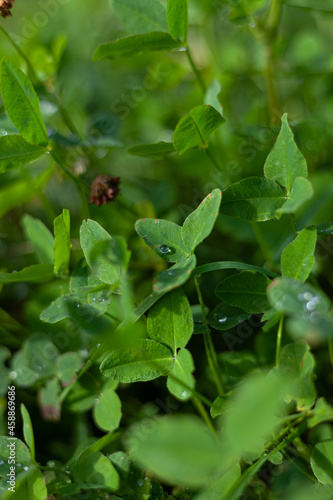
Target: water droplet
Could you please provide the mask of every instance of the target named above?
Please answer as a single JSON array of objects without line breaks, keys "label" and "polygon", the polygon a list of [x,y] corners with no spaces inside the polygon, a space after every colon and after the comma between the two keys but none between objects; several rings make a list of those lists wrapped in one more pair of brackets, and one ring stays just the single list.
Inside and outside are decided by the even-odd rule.
[{"label": "water droplet", "polygon": [[80,304],[77,304],[77,308],[81,307],[80,306]]},{"label": "water droplet", "polygon": [[13,380],[17,378],[17,373],[15,371],[11,371],[9,374],[10,379],[14,379]]},{"label": "water droplet", "polygon": [[143,486],[143,480],[139,480],[137,483],[137,484],[139,487]]},{"label": "water droplet", "polygon": [[29,470],[29,467],[28,466],[24,466],[23,469],[27,471]]},{"label": "water droplet", "polygon": [[228,317],[223,314],[219,314],[218,317],[218,321],[219,323],[223,323],[227,321]]},{"label": "water droplet", "polygon": [[180,396],[183,398],[187,397],[188,395],[188,391],[185,390],[181,392]]},{"label": "water droplet", "polygon": [[176,356],[173,356],[173,360],[176,360]]},{"label": "water droplet", "polygon": [[319,303],[320,302],[319,298],[315,296],[315,297],[312,298],[306,305],[307,310],[312,311],[314,311]]},{"label": "water droplet", "polygon": [[4,464],[4,461],[0,460],[0,466]]},{"label": "water droplet", "polygon": [[169,247],[165,245],[161,245],[160,247],[160,251],[162,254],[166,254],[170,252],[170,248]]},{"label": "water droplet", "polygon": [[22,464],[18,462],[16,463],[16,467],[21,468],[22,466]]}]

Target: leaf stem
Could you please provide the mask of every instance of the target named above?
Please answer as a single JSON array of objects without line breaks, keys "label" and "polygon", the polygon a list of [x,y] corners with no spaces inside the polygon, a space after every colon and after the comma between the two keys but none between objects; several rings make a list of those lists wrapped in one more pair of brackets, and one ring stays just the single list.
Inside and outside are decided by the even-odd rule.
[{"label": "leaf stem", "polygon": [[273,36],[274,35],[279,23],[281,15],[281,10],[283,2],[283,0],[272,0],[268,14],[266,25],[266,30],[269,36]]},{"label": "leaf stem", "polygon": [[251,222],[251,226],[255,235],[257,241],[264,257],[269,266],[274,268],[274,264],[270,249],[262,232],[260,228],[259,227],[259,223],[255,222]]},{"label": "leaf stem", "polygon": [[284,314],[282,314],[279,324],[278,330],[277,333],[276,352],[276,354],[275,365],[277,369],[279,365],[279,360],[281,348],[282,335],[283,329]]},{"label": "leaf stem", "polygon": [[207,155],[214,166],[219,172],[222,170],[221,168],[214,157],[211,153],[208,148],[205,148],[204,150]]},{"label": "leaf stem", "polygon": [[187,45],[185,50],[187,58],[194,73],[196,77],[197,81],[200,86],[203,93],[204,95],[206,91],[206,87],[204,82],[193,60],[190,52],[188,47]]},{"label": "leaf stem", "polygon": [[34,69],[29,59],[26,55],[16,43],[5,29],[0,25],[0,30],[2,33],[17,52],[24,60],[26,62],[28,69],[31,74],[33,79],[37,81],[38,81],[38,78]]},{"label": "leaf stem", "polygon": [[191,397],[192,401],[194,405],[211,431],[212,431],[213,435],[217,438],[217,435],[215,429],[207,412],[201,402],[197,397],[193,396]]},{"label": "leaf stem", "polygon": [[223,395],[224,391],[222,383],[219,372],[218,362],[216,352],[212,340],[210,331],[209,326],[206,315],[205,307],[199,283],[198,276],[194,276],[194,280],[201,309],[203,320],[203,325],[209,330],[204,335],[204,342],[206,354],[209,366],[212,372],[214,379],[219,395]]}]

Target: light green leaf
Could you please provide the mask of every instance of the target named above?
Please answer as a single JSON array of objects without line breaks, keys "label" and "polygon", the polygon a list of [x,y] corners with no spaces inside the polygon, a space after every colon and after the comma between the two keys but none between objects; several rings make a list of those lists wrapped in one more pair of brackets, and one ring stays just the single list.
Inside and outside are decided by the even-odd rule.
[{"label": "light green leaf", "polygon": [[297,404],[297,410],[302,411],[311,408],[316,398],[316,392],[313,380],[315,361],[313,355],[310,353],[308,344],[302,339],[291,344],[287,344],[282,348],[279,359],[278,372],[283,376],[287,378],[290,382],[285,398],[288,403],[294,399]]},{"label": "light green leaf", "polygon": [[264,167],[264,171],[266,178],[272,179],[287,189],[287,193],[289,194],[296,178],[299,177],[307,177],[308,174],[306,161],[302,154],[299,150],[294,140],[293,134],[289,126],[287,119],[287,114],[284,114],[281,119],[281,129],[277,139],[273,147],[266,160]]},{"label": "light green leaf", "polygon": [[28,77],[18,68],[5,58],[3,58],[1,66],[1,92],[3,103],[8,114],[17,129],[26,141],[32,144],[43,146],[48,146],[48,136],[40,110],[39,99]]},{"label": "light green leaf", "polygon": [[53,249],[54,239],[52,234],[43,222],[30,216],[26,214],[23,217],[21,222],[23,227],[26,238],[31,242],[41,264],[47,264],[53,262]]},{"label": "light green leaf", "polygon": [[176,224],[165,220],[155,219],[151,219],[142,219],[136,222],[135,227],[138,234],[144,239],[145,243],[153,249],[160,257],[169,262],[178,262],[187,259],[189,255],[189,252],[185,246],[182,237],[182,228]]},{"label": "light green leaf", "polygon": [[259,177],[250,177],[242,180],[228,187],[223,193],[223,198],[221,208],[221,213],[234,217],[238,217],[252,221],[265,221],[275,218],[277,209],[281,207],[285,202],[286,198],[281,188],[272,180]]},{"label": "light green leaf", "polygon": [[193,332],[193,320],[189,302],[182,289],[178,288],[165,295],[150,309],[147,324],[147,330],[149,335],[152,339],[168,346],[176,354],[177,349],[181,347],[185,347],[189,340]]},{"label": "light green leaf", "polygon": [[173,367],[167,378],[167,387],[171,394],[172,394],[178,399],[182,401],[190,399],[192,395],[191,389],[195,389],[195,379],[192,374],[195,368],[192,356],[190,352],[186,349],[180,349],[175,360]]},{"label": "light green leaf", "polygon": [[25,441],[30,450],[31,456],[31,463],[35,465],[35,445],[34,434],[31,419],[27,409],[26,408],[24,404],[21,404],[20,408],[23,421],[23,433]]},{"label": "light green leaf", "polygon": [[40,146],[31,144],[27,142],[19,135],[0,136],[0,173],[19,168],[28,164],[39,158],[47,152],[47,148]]},{"label": "light green leaf", "polygon": [[237,462],[236,464],[232,466],[220,477],[216,480],[206,489],[193,498],[196,500],[229,500],[229,494],[232,490],[234,486],[241,477],[241,470],[240,466]]},{"label": "light green leaf", "polygon": [[319,482],[325,485],[333,485],[333,440],[329,440],[317,443],[312,450],[310,462],[312,470],[314,474]]},{"label": "light green leaf", "polygon": [[333,420],[333,407],[326,402],[324,398],[319,398],[317,401],[314,409],[312,409],[311,414],[307,421],[308,427],[309,429],[314,427],[320,424],[320,423]]},{"label": "light green leaf", "polygon": [[102,374],[107,377],[125,383],[152,380],[168,373],[171,369],[174,361],[170,350],[166,347],[153,340],[145,339],[140,339],[136,345],[130,349],[114,350],[105,358],[100,367]]},{"label": "light green leaf", "polygon": [[312,185],[309,180],[303,177],[297,177],[295,180],[288,198],[284,205],[277,210],[277,214],[291,213],[295,213],[298,209],[301,206],[313,196],[313,189]]},{"label": "light green leaf", "polygon": [[79,318],[77,318],[73,312],[79,309],[78,314],[84,323],[84,318],[89,318],[90,322],[104,313],[111,301],[104,299],[97,299],[101,302],[93,301],[90,303],[80,303],[80,296],[78,295],[61,295],[47,306],[40,315],[40,320],[49,323],[56,323],[66,318],[75,318],[80,324]]},{"label": "light green leaf", "polygon": [[215,307],[208,317],[208,321],[211,326],[216,329],[222,331],[230,329],[249,318],[250,314],[246,312],[242,309],[227,304],[221,303]]},{"label": "light green leaf", "polygon": [[213,132],[225,122],[225,121],[221,114],[211,106],[207,105],[202,105],[192,109],[192,110],[179,121],[173,134],[173,145],[180,155],[189,150],[195,148],[208,148],[208,139]]},{"label": "light green leaf", "polygon": [[57,362],[57,375],[59,378],[63,387],[70,385],[75,381],[77,377],[77,373],[83,365],[83,362],[76,352],[66,352],[58,357]]},{"label": "light green leaf", "polygon": [[[15,441],[15,447],[16,461],[22,463],[26,465],[31,465],[31,456],[30,452],[28,448],[20,439],[16,438]],[[13,443],[13,441],[10,437],[6,436],[0,436],[0,455],[1,459],[5,459],[7,463],[11,454],[9,445]]]},{"label": "light green leaf", "polygon": [[181,233],[184,244],[191,254],[199,244],[211,233],[217,217],[219,213],[219,209],[222,198],[222,193],[219,189],[215,189],[202,201],[198,208],[189,215],[184,222]]},{"label": "light green leaf", "polygon": [[[15,488],[15,500],[25,500],[29,499],[38,500],[45,500],[48,495],[46,486],[41,472],[38,468],[34,467],[27,470],[29,471],[24,471],[17,476]],[[13,494],[11,491],[7,491],[7,493],[4,498],[4,500],[10,500]]]},{"label": "light green leaf", "polygon": [[106,384],[101,392],[95,401],[93,411],[93,416],[96,424],[101,430],[108,431],[112,431],[118,428],[121,418],[122,414],[121,409],[121,402],[116,392],[110,387]]},{"label": "light green leaf", "polygon": [[283,250],[281,258],[281,271],[283,277],[298,279],[304,282],[308,277],[313,267],[315,261],[314,254],[317,237],[316,227],[312,226],[302,230],[297,236],[293,242],[292,242]]},{"label": "light green leaf", "polygon": [[40,378],[53,376],[56,372],[56,362],[58,355],[58,350],[54,344],[45,333],[36,333],[29,337],[24,346],[24,353],[28,367],[38,373]]},{"label": "light green leaf", "polygon": [[170,268],[166,270],[161,272],[155,279],[153,283],[153,291],[160,293],[165,293],[178,287],[182,286],[189,278],[192,272],[196,265],[196,258],[194,254],[192,256],[174,265]]},{"label": "light green leaf", "polygon": [[146,144],[133,147],[128,150],[129,153],[133,155],[147,158],[156,159],[162,159],[172,153],[176,151],[172,143],[161,141],[155,144]]},{"label": "light green leaf", "polygon": [[74,468],[73,473],[75,481],[81,483],[86,488],[96,488],[107,487],[113,491],[117,490],[119,483],[119,475],[109,459],[106,456],[99,452],[95,452],[87,456],[81,461],[78,462]]},{"label": "light green leaf", "polygon": [[240,273],[229,277],[224,280],[216,287],[215,292],[216,296],[226,303],[232,306],[241,308],[248,313],[255,314],[261,313],[266,310],[269,306],[266,295],[266,288],[271,282],[265,275],[258,273],[244,271]]},{"label": "light green leaf", "polygon": [[49,264],[40,264],[27,267],[20,271],[10,273],[0,272],[0,283],[4,284],[8,283],[27,282],[38,283],[42,283],[50,280],[54,277],[53,270],[53,265]]},{"label": "light green leaf", "polygon": [[188,11],[187,13],[188,5],[188,0],[167,0],[167,22],[171,36],[176,40],[183,36],[186,41],[188,26]]},{"label": "light green leaf", "polygon": [[168,31],[168,27],[166,23],[166,9],[164,4],[159,0],[112,0],[111,5],[116,15],[128,31],[134,34],[142,34],[153,31]]},{"label": "light green leaf", "polygon": [[[225,414],[225,421],[221,433],[221,442],[230,455],[237,457],[246,456],[247,453],[261,453],[264,448],[265,442],[274,432],[282,419],[282,416],[285,412],[285,404],[283,399],[286,384],[284,380],[278,377],[269,377],[261,375],[252,375],[242,382],[238,389],[235,390],[228,405],[228,410]],[[246,425],[244,425],[244,420],[246,414]]]},{"label": "light green leaf", "polygon": [[182,45],[180,41],[175,41],[168,33],[160,32],[152,32],[139,35],[135,35],[127,37],[111,42],[100,45],[96,50],[92,60],[97,61],[104,59],[118,59],[142,54],[148,51],[165,51],[177,48]]},{"label": "light green leaf", "polygon": [[83,221],[80,230],[80,243],[85,257],[88,264],[95,274],[103,283],[112,284],[116,284],[120,279],[122,274],[126,272],[130,255],[127,250],[125,240],[121,237],[111,238],[108,232],[103,229],[98,223],[90,219]]},{"label": "light green leaf", "polygon": [[130,446],[129,450],[137,461],[145,468],[150,470],[152,474],[156,475],[167,482],[175,485],[182,484],[194,487],[201,487],[211,480],[212,476],[221,463],[221,450],[217,441],[198,418],[190,415],[173,415],[154,420],[154,426],[144,440],[140,436],[140,428],[134,428],[129,431],[128,442]]},{"label": "light green leaf", "polygon": [[59,215],[54,221],[54,234],[55,236],[53,248],[53,254],[54,270],[55,274],[67,275],[68,271],[70,259],[70,253],[72,245],[70,239],[70,214],[68,210],[64,209],[62,214]]},{"label": "light green leaf", "polygon": [[209,105],[215,108],[218,112],[222,114],[222,106],[218,98],[219,93],[220,95],[221,89],[221,85],[215,78],[207,89],[204,100],[204,104]]}]

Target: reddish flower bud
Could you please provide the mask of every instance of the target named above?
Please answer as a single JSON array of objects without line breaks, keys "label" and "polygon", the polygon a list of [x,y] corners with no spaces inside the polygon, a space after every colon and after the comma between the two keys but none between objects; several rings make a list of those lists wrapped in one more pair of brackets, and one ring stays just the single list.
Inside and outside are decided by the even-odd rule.
[{"label": "reddish flower bud", "polygon": [[10,10],[13,6],[15,0],[0,0],[0,13],[3,18],[7,17],[12,15],[10,11]]},{"label": "reddish flower bud", "polygon": [[103,204],[107,204],[115,198],[119,192],[120,177],[113,177],[109,175],[100,175],[92,182],[91,186],[89,202],[92,203],[96,203],[97,207]]}]

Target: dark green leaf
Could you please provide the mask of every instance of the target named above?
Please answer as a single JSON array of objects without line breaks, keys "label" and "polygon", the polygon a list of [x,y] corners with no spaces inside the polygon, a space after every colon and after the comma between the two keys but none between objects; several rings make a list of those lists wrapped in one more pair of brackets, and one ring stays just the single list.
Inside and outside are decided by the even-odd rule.
[{"label": "dark green leaf", "polygon": [[33,429],[31,419],[27,409],[26,408],[24,404],[21,404],[20,409],[21,407],[21,411],[23,422],[23,433],[25,441],[30,450],[31,456],[31,461],[34,465],[35,463],[35,442]]},{"label": "dark green leaf", "polygon": [[266,295],[266,288],[271,282],[267,277],[262,274],[244,271],[238,274],[228,277],[217,286],[214,293],[225,303],[235,307],[238,307],[251,314],[262,313],[269,305]]},{"label": "dark green leaf", "polygon": [[198,208],[189,215],[184,222],[181,233],[184,244],[191,254],[199,244],[211,233],[217,217],[219,213],[219,209],[222,198],[222,193],[219,189],[215,189],[202,201]]},{"label": "dark green leaf", "polygon": [[190,306],[187,298],[182,289],[178,288],[165,295],[150,309],[147,324],[147,330],[150,337],[154,340],[162,343],[168,346],[176,354],[178,348],[186,346],[193,332],[193,321]]},{"label": "dark green leaf", "polygon": [[185,40],[186,39],[188,27],[188,14],[187,10],[188,6],[188,0],[167,0],[167,22],[171,36],[176,40],[183,36]]},{"label": "dark green leaf", "polygon": [[285,203],[286,198],[281,188],[273,180],[257,177],[250,177],[243,180],[228,187],[223,193],[223,198],[221,208],[221,213],[234,217],[238,217],[252,221],[265,221],[276,217],[276,211]]},{"label": "dark green leaf", "polygon": [[35,145],[48,146],[48,136],[40,110],[39,99],[28,77],[18,68],[5,58],[3,58],[1,66],[1,92],[3,103],[10,118],[25,140]]},{"label": "dark green leaf", "polygon": [[100,488],[106,487],[113,491],[117,490],[119,483],[119,476],[117,472],[109,459],[100,452],[96,452],[87,456],[81,461],[77,463],[73,471],[73,475],[76,482],[82,483],[85,488]]},{"label": "dark green leaf", "polygon": [[170,350],[161,344],[152,340],[145,339],[141,339],[135,346],[129,349],[117,350],[111,352],[101,364],[100,369],[103,375],[112,379],[125,383],[152,380],[168,373],[171,369],[174,361]]},{"label": "dark green leaf", "polygon": [[287,114],[283,114],[282,119],[281,130],[275,143],[265,162],[264,171],[266,177],[275,181],[287,189],[287,193],[289,194],[296,178],[299,177],[307,177],[308,174],[306,161],[302,154],[299,150],[294,140],[293,134],[289,126],[287,119]]},{"label": "dark green leaf", "polygon": [[138,55],[139,55],[148,51],[162,51],[171,50],[177,48],[182,45],[180,41],[175,41],[168,33],[160,32],[153,32],[144,34],[131,36],[101,45],[97,48],[93,58],[94,61],[98,61],[104,59],[116,59]]},{"label": "dark green leaf", "polygon": [[55,274],[62,274],[66,275],[68,271],[70,259],[70,253],[72,245],[70,239],[70,214],[68,210],[64,209],[62,214],[59,215],[54,221],[54,233],[55,237],[54,241],[53,252],[54,270]]},{"label": "dark green leaf", "polygon": [[19,168],[24,166],[39,158],[47,152],[47,148],[40,146],[31,144],[27,142],[19,135],[0,136],[0,173]]},{"label": "dark green leaf", "polygon": [[180,262],[174,265],[170,268],[166,270],[161,272],[155,279],[153,283],[153,291],[159,293],[164,293],[174,289],[183,285],[189,278],[192,272],[196,265],[196,258],[194,254],[187,259]]},{"label": "dark green leaf", "polygon": [[191,149],[199,147],[204,148],[208,147],[208,139],[213,132],[225,122],[220,113],[211,106],[207,105],[202,105],[192,109],[192,110],[179,121],[173,135],[173,145],[180,155]]},{"label": "dark green leaf", "polygon": [[162,141],[155,144],[147,144],[133,147],[128,150],[129,153],[133,155],[138,156],[154,159],[162,159],[172,153],[176,151],[172,143]]},{"label": "dark green leaf", "polygon": [[239,308],[226,304],[222,303],[216,306],[209,316],[208,319],[209,324],[214,328],[218,330],[227,330],[235,326],[249,318],[250,314]]},{"label": "dark green leaf", "polygon": [[313,226],[304,229],[298,234],[294,241],[287,246],[282,253],[281,260],[281,271],[283,277],[298,279],[304,282],[308,277],[313,267],[315,261],[314,254],[317,238],[317,233],[316,228]]}]

